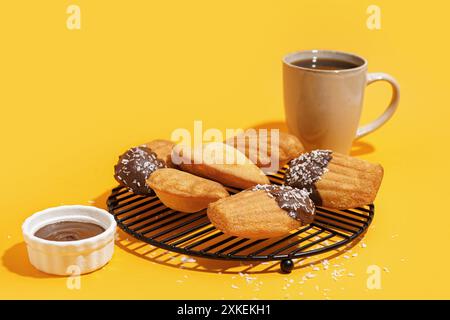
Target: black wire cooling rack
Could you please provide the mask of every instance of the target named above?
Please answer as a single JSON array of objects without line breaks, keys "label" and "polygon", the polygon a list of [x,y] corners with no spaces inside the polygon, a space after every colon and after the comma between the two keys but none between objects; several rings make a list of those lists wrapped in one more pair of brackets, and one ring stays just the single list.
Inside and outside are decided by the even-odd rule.
[{"label": "black wire cooling rack", "polygon": [[[114,217],[119,227],[127,233],[144,242],[167,250],[187,255],[213,259],[252,261],[266,261],[281,260],[280,265],[282,272],[290,273],[294,265],[292,259],[300,258],[323,253],[338,248],[351,242],[365,231],[372,221],[374,214],[374,205],[348,210],[334,210],[318,207],[316,213],[316,217],[313,223],[292,232],[286,236],[275,238],[254,240],[225,235],[211,224],[204,210],[194,213],[182,213],[171,209],[162,204],[156,196],[140,196],[129,192],[127,188],[120,186],[113,189],[107,201],[109,211]],[[273,184],[282,184],[285,168],[276,174],[268,176]],[[231,188],[227,188],[231,195],[241,190]]]}]

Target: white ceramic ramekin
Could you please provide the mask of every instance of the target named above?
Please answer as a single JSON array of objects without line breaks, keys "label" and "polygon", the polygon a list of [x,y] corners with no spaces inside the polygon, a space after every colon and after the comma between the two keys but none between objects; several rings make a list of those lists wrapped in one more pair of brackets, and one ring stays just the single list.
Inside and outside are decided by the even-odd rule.
[{"label": "white ceramic ramekin", "polygon": [[[29,259],[32,265],[38,269],[49,274],[64,275],[70,275],[88,273],[100,268],[110,261],[113,255],[116,226],[113,216],[106,211],[92,206],[72,205],[51,208],[38,212],[26,219],[22,226],[23,235],[27,246]],[[75,221],[95,223],[103,227],[105,231],[98,235],[90,238],[74,241],[51,241],[39,238],[33,235],[43,226],[60,221]]]}]

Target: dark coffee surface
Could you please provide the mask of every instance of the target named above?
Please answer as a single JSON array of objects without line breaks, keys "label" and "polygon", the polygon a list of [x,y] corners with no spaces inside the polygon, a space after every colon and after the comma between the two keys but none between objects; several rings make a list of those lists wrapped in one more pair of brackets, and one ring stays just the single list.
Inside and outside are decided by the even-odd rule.
[{"label": "dark coffee surface", "polygon": [[45,226],[39,229],[34,235],[39,238],[52,241],[73,241],[80,240],[88,238],[93,237],[104,232],[105,230],[104,228],[96,224],[87,222],[71,221],[60,221],[62,222],[53,223]]},{"label": "dark coffee surface", "polygon": [[343,70],[355,68],[359,66],[359,65],[346,61],[342,60],[332,59],[319,59],[315,60],[311,59],[303,59],[292,62],[293,65],[301,67],[310,69],[327,70]]}]

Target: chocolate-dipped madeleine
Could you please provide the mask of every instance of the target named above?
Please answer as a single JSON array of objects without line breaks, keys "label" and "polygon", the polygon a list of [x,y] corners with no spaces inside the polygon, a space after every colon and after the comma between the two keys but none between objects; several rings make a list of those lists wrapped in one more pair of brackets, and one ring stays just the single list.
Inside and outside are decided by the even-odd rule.
[{"label": "chocolate-dipped madeleine", "polygon": [[114,168],[115,173],[114,176],[117,181],[122,185],[126,187],[136,194],[143,195],[149,195],[154,194],[152,189],[146,184],[146,181],[152,173],[158,169],[167,167],[164,160],[158,158],[155,152],[144,146],[137,147],[131,148],[121,155],[118,162]]},{"label": "chocolate-dipped madeleine", "polygon": [[253,188],[243,191],[230,197],[224,198],[210,204],[208,207],[207,213],[210,220],[216,227],[226,234],[236,236],[247,238],[258,239],[275,237],[284,235],[301,226],[313,222],[315,211],[315,205],[309,197],[309,193],[305,190],[293,188],[287,186],[269,185],[258,185]]},{"label": "chocolate-dipped madeleine", "polygon": [[311,198],[317,206],[320,206],[337,209],[345,209],[358,207],[370,204],[374,201],[383,177],[383,169],[381,165],[341,154],[328,150],[314,150],[299,157],[289,162],[289,167],[286,172],[284,180],[286,185],[297,188],[306,188],[311,194]]}]

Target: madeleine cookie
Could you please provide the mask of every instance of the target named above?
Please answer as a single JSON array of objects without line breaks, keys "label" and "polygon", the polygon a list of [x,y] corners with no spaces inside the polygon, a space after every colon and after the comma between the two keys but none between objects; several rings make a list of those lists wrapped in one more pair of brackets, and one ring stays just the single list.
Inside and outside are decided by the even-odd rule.
[{"label": "madeleine cookie", "polygon": [[[266,139],[260,139],[261,131],[254,130],[240,134],[226,140],[226,143],[236,148],[245,154],[247,158],[248,158],[260,168],[274,167],[273,160],[277,159],[277,169],[281,167],[291,160],[299,156],[305,149],[297,137],[288,133],[280,132],[277,141],[272,141],[272,136],[269,131],[265,131],[267,134]],[[277,155],[273,148],[277,148],[278,153]]]},{"label": "madeleine cookie", "polygon": [[179,170],[170,168],[165,168],[158,170],[151,174],[147,181],[148,186],[154,190],[156,194],[163,204],[172,209],[183,212],[196,212],[206,208],[208,204],[229,195],[227,191],[221,184],[207,179],[201,178]]},{"label": "madeleine cookie", "polygon": [[227,198],[221,199],[209,205],[207,212],[210,221],[219,229],[226,234],[247,238],[261,239],[275,237],[284,235],[301,226],[312,222],[315,214],[315,207],[306,190],[292,188],[287,186],[269,185],[258,185],[252,189],[246,190]]},{"label": "madeleine cookie", "polygon": [[304,154],[289,163],[289,167],[285,175],[285,184],[292,187],[308,189],[311,193],[311,197],[314,201],[316,205],[321,206],[338,209],[345,209],[358,207],[370,204],[374,201],[383,177],[383,169],[381,165],[368,162],[367,161],[344,155],[327,150],[317,150]]},{"label": "madeleine cookie", "polygon": [[220,143],[211,143],[203,145],[201,148],[194,149],[180,148],[173,149],[178,154],[174,157],[180,158],[180,162],[179,167],[183,170],[202,177],[216,181],[228,186],[244,189],[252,187],[258,184],[268,184],[270,183],[266,175],[242,153],[236,149],[226,144]]},{"label": "madeleine cookie", "polygon": [[171,167],[172,168],[176,166],[172,163],[171,155],[172,153],[172,150],[175,144],[171,141],[162,139],[157,139],[149,142],[145,144],[145,146],[155,152],[158,158],[164,160],[166,164],[167,167]]},{"label": "madeleine cookie", "polygon": [[148,195],[153,193],[146,183],[146,180],[155,170],[166,167],[164,160],[158,158],[156,154],[150,149],[141,145],[140,147],[135,147],[128,150],[120,156],[118,162],[114,168],[115,172],[114,177],[120,184],[126,187],[136,194],[143,195]]}]

